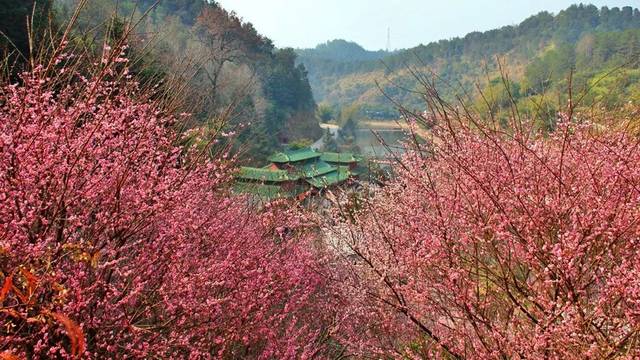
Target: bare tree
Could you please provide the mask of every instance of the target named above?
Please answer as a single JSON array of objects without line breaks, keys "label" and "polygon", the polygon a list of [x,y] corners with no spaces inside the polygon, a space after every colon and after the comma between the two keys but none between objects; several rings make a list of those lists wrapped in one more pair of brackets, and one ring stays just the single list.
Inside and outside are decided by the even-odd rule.
[{"label": "bare tree", "polygon": [[254,53],[253,49],[257,49],[264,43],[264,39],[256,33],[251,24],[243,24],[241,19],[234,14],[215,6],[207,6],[202,11],[196,22],[194,29],[196,37],[202,48],[202,70],[210,84],[209,99],[214,107],[219,106],[218,101],[222,89],[221,79],[224,67],[229,63],[240,64],[245,63]]}]

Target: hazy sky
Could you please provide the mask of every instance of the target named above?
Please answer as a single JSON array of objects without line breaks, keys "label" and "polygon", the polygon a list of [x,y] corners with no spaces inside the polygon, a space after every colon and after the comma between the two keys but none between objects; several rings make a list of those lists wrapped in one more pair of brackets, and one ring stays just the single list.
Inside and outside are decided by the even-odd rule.
[{"label": "hazy sky", "polygon": [[[483,31],[506,25],[517,24],[529,16],[544,10],[555,12],[581,0],[216,0],[225,8],[236,12],[246,21],[252,22],[259,32],[271,38],[278,47],[312,47],[328,40],[340,38],[357,42],[369,50],[386,49],[387,37],[387,27],[391,29],[391,48],[408,48],[422,43],[464,35],[474,30]],[[590,0],[596,6],[629,6],[640,7],[640,0]]]}]

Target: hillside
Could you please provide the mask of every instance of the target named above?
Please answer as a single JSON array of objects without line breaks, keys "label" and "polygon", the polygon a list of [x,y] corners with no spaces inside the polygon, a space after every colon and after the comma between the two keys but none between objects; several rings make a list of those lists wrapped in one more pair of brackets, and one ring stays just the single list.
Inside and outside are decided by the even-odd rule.
[{"label": "hillside", "polygon": [[[575,6],[557,14],[541,13],[518,25],[394,52],[370,51],[345,40],[331,41],[309,50],[280,49],[240,16],[260,24],[278,44],[306,44],[309,39],[338,36],[375,41],[386,18],[407,23],[406,42],[426,36],[415,28],[439,18],[454,28],[465,22],[478,26],[507,14],[530,14],[534,1],[497,0],[490,2],[453,1],[181,0],[0,0],[0,360],[165,359],[277,360],[436,359],[447,360],[640,359],[640,10]],[[311,67],[316,94],[324,102],[316,105],[304,63]],[[392,111],[378,88],[401,103]]]},{"label": "hillside", "polygon": [[[53,0],[23,0],[19,1],[11,0],[0,0],[0,55],[10,64],[16,61],[22,61],[29,56],[29,41],[26,29],[26,21],[17,21],[17,19],[26,20],[27,16],[33,16],[32,25],[35,33],[40,34],[42,30],[47,24],[46,14],[50,12]],[[39,42],[39,37],[35,37],[35,43]]]},{"label": "hillside", "polygon": [[379,60],[393,54],[384,50],[370,51],[365,49],[357,43],[339,39],[317,45],[314,49],[296,49],[297,54],[308,63],[315,61],[321,62],[325,61],[332,62],[345,63],[365,61]]},{"label": "hillside", "polygon": [[576,67],[579,82],[573,85],[584,85],[594,81],[595,76],[627,61],[639,48],[640,11],[631,7],[617,8],[598,8],[592,5],[574,5],[556,14],[542,12],[525,20],[518,25],[482,32],[473,32],[464,37],[438,41],[390,54],[378,59],[344,60],[338,55],[323,57],[324,47],[300,51],[300,61],[307,68],[312,88],[317,101],[336,107],[341,107],[355,103],[363,108],[364,113],[387,117],[395,116],[390,103],[378,89],[377,82],[387,94],[410,106],[420,107],[420,100],[399,88],[414,89],[417,83],[409,68],[425,73],[435,72],[440,78],[439,84],[446,95],[461,94],[474,90],[476,83],[488,90],[498,82],[499,73],[496,59],[500,58],[519,91],[519,96],[530,96],[557,88],[567,76],[571,68]]},{"label": "hillside", "polygon": [[[304,66],[296,63],[296,53],[291,49],[276,49],[271,40],[261,34],[249,23],[215,3],[203,0],[149,0],[133,1],[95,0],[83,8],[76,27],[75,42],[82,44],[88,41],[94,47],[102,41],[116,41],[132,26],[135,36],[128,37],[131,46],[132,70],[142,82],[171,83],[182,89],[179,95],[170,90],[168,95],[181,105],[180,111],[192,114],[196,121],[191,127],[208,128],[214,133],[221,119],[227,119],[225,132],[239,132],[236,147],[252,161],[258,162],[285,143],[305,139],[317,139],[322,133],[315,118],[316,104],[312,95]],[[55,13],[62,19],[70,18],[78,0],[58,0]]]}]

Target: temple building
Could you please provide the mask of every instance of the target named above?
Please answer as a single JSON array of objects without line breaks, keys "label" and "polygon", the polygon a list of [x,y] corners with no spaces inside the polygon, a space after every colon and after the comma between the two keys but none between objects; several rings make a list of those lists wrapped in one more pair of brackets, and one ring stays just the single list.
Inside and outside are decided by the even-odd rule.
[{"label": "temple building", "polygon": [[270,164],[262,168],[242,167],[236,174],[235,192],[255,195],[265,200],[271,200],[281,198],[294,198],[303,199],[310,194],[319,193],[325,189],[340,185],[347,182],[356,176],[355,170],[360,159],[353,154],[341,153],[321,153],[308,148],[279,152],[269,157]]},{"label": "temple building", "polygon": [[349,153],[343,153],[325,152],[321,155],[320,159],[325,162],[333,166],[343,166],[348,167],[351,172],[355,172],[359,164],[362,160],[361,158],[353,154]]}]

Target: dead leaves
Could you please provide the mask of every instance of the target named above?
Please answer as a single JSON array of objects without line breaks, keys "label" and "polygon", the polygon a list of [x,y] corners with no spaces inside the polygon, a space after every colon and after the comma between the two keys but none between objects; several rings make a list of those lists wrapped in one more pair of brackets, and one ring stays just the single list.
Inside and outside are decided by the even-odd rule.
[{"label": "dead leaves", "polygon": [[7,276],[5,279],[2,289],[0,291],[0,305],[1,305],[11,289],[13,288],[13,281],[11,276]]},{"label": "dead leaves", "polygon": [[89,264],[94,270],[98,266],[101,256],[100,251],[92,251],[81,244],[64,244],[63,248],[67,253],[68,256],[75,261],[79,262],[83,262]]},{"label": "dead leaves", "polygon": [[64,326],[68,336],[71,343],[71,353],[73,357],[78,357],[84,353],[85,349],[85,338],[82,329],[73,321],[66,316],[62,314],[54,312],[49,312],[49,314],[57,321]]},{"label": "dead leaves", "polygon": [[[29,323],[42,323],[46,322],[46,316],[63,326],[70,341],[71,345],[71,356],[78,358],[85,352],[85,339],[84,334],[80,326],[64,314],[48,310],[37,310],[36,295],[39,283],[39,279],[30,271],[22,267],[18,272],[5,276],[2,288],[0,290],[0,313],[19,320],[23,320]],[[22,314],[13,308],[6,308],[2,305],[10,294],[13,294],[21,306],[26,306],[29,310]],[[0,360],[17,360],[18,357],[9,352],[4,352],[0,354]],[[37,316],[28,319],[26,314],[31,311],[35,310]],[[14,284],[14,276],[18,282]]]},{"label": "dead leaves", "polygon": [[14,279],[15,273],[6,276],[1,290],[0,291],[0,306],[11,292],[20,300],[22,304],[33,305],[35,300],[34,297],[38,284],[38,279],[32,272],[22,267],[19,271],[20,276],[18,279],[18,283],[14,283]]},{"label": "dead leaves", "polygon": [[0,354],[0,360],[19,360],[21,359],[17,356],[11,353],[11,352],[6,351],[1,353]]}]

